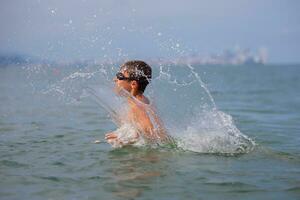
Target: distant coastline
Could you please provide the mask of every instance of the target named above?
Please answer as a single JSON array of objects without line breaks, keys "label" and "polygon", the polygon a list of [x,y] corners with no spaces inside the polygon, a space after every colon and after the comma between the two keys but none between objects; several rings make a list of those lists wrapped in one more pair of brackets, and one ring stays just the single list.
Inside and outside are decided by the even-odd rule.
[{"label": "distant coastline", "polygon": [[[265,65],[267,62],[267,56],[268,58],[267,50],[262,48],[258,50],[258,52],[254,54],[248,49],[235,48],[234,50],[225,50],[219,54],[202,55],[198,54],[187,55],[173,58],[163,58],[165,57],[157,58],[150,58],[148,62],[155,64],[182,64],[205,65],[254,65],[252,64]],[[26,55],[18,54],[0,54],[0,66],[18,65],[41,64],[47,64],[69,65],[75,65],[79,67],[91,64],[112,64],[116,63],[123,62],[123,60],[114,60],[110,59],[106,60],[76,60],[67,62],[61,61],[56,62]]]}]

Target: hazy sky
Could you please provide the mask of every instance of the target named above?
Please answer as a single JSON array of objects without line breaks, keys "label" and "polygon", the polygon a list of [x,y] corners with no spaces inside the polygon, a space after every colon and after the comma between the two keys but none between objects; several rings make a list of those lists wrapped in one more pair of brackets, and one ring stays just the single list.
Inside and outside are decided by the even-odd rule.
[{"label": "hazy sky", "polygon": [[0,53],[20,53],[45,58],[59,60],[115,58],[145,58],[170,56],[174,57],[194,53],[205,55],[213,53],[220,53],[225,49],[232,49],[238,46],[242,48],[250,48],[254,53],[258,48],[265,47],[269,53],[269,62],[300,62],[300,1],[294,0],[155,0],[148,1],[138,0],[109,0],[105,1],[99,0],[0,0]]}]

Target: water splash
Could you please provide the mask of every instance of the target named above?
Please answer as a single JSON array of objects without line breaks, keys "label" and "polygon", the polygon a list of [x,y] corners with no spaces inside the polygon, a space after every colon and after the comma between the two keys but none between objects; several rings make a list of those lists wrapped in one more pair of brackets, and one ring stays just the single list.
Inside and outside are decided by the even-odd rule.
[{"label": "water splash", "polygon": [[191,65],[173,65],[168,66],[166,65],[161,65],[159,75],[153,82],[152,89],[159,92],[153,92],[152,96],[160,110],[171,135],[177,139],[178,143],[178,147],[184,150],[205,153],[224,153],[228,154],[245,153],[253,150],[255,143],[252,139],[241,133],[235,125],[231,116],[218,110],[213,98],[208,89],[201,79],[195,68]]},{"label": "water splash", "polygon": [[195,152],[206,153],[218,153],[227,154],[246,153],[252,151],[254,147],[255,143],[249,138],[240,132],[235,126],[231,116],[223,112],[219,111],[213,111],[204,113],[193,121],[187,128],[185,131],[181,132],[178,141],[178,146],[182,149]]},{"label": "water splash", "polygon": [[184,135],[179,143],[182,148],[197,152],[210,153],[227,153],[231,154],[238,153],[246,153],[252,151],[255,145],[254,141],[245,135],[241,133],[235,125],[231,116],[223,112],[218,110],[214,100],[210,92],[195,69],[191,64],[187,64],[187,66],[191,71],[197,81],[204,90],[209,98],[210,102],[212,105],[212,109],[208,111],[208,110],[203,109],[204,112],[194,117],[191,123],[187,128]]},{"label": "water splash", "polygon": [[[204,153],[245,153],[251,151],[255,145],[254,141],[249,138],[239,131],[233,121],[231,116],[218,110],[213,98],[209,90],[203,82],[197,70],[199,70],[198,66],[155,63],[151,63],[153,69],[154,75],[152,82],[146,89],[146,96],[150,97],[152,104],[156,106],[159,114],[168,132],[177,142],[178,148],[189,151]],[[59,78],[52,78],[53,82],[47,85],[42,91],[43,95],[53,96],[67,104],[81,104],[83,99],[94,99],[95,102],[109,115],[117,127],[121,127],[120,118],[120,113],[122,113],[122,108],[126,107],[126,102],[113,92],[113,74],[118,70],[112,65],[89,65],[79,68],[61,68],[61,73]],[[57,72],[53,73],[52,67],[39,68],[37,73],[32,74],[40,83],[41,78],[36,78],[39,71],[42,78],[46,75],[50,77],[56,75]],[[33,83],[31,85],[38,85]]]}]

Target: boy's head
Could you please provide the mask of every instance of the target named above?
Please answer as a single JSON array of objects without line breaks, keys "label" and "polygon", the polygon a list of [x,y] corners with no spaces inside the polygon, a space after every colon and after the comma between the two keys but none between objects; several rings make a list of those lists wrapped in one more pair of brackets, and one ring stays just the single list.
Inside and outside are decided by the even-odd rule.
[{"label": "boy's head", "polygon": [[[121,81],[122,83],[118,84],[125,89],[130,90],[132,89],[130,88],[134,88],[136,89],[138,93],[143,93],[145,89],[152,77],[152,70],[150,66],[146,63],[144,61],[134,60],[133,61],[129,61],[122,64],[120,68],[120,72],[117,73],[117,77],[116,77],[118,82]],[[123,83],[123,81],[125,81],[128,83]]]}]

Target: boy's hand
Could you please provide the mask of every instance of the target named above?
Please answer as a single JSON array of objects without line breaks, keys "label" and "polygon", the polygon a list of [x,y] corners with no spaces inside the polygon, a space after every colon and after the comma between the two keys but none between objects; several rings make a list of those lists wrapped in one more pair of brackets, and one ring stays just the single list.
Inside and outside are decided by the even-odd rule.
[{"label": "boy's hand", "polygon": [[125,142],[125,143],[122,141],[120,141],[115,133],[112,132],[110,133],[105,134],[105,138],[109,144],[111,144],[113,146],[119,146],[130,145],[135,143],[139,137],[140,136],[136,133],[134,137],[133,137],[128,141]]},{"label": "boy's hand", "polygon": [[114,133],[113,132],[105,134],[105,138],[106,140],[115,139],[117,138],[117,135]]},{"label": "boy's hand", "polygon": [[107,133],[105,136],[105,140],[106,138],[107,142],[113,146],[117,146],[122,145],[124,144],[122,142],[118,140],[117,135],[118,134],[116,134],[112,132],[113,133]]}]

